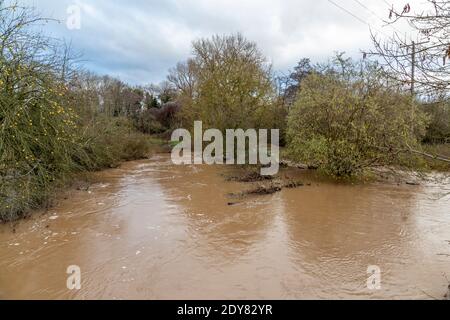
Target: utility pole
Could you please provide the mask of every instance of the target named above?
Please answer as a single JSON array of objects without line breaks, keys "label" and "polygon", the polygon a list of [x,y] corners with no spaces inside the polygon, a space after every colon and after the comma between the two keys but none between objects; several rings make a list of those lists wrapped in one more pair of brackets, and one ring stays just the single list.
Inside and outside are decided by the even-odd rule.
[{"label": "utility pole", "polygon": [[416,86],[415,87],[416,79],[416,61],[417,45],[420,45],[428,43],[430,41],[426,41],[418,43],[414,42],[413,40],[411,44],[402,45],[399,47],[403,48],[407,48],[409,54],[409,48],[411,48],[411,75],[410,79],[411,83],[410,84],[410,89],[411,95],[414,99],[415,96],[415,92]]},{"label": "utility pole", "polygon": [[[411,47],[412,52],[411,53],[411,75],[410,92],[412,101],[411,106],[411,130],[413,133],[414,129],[415,111],[415,106],[414,102],[415,98],[415,85],[416,79],[415,81],[416,67],[416,45],[417,45],[415,41],[412,41],[411,45],[406,45],[403,47]],[[422,42],[421,44],[428,43],[426,42]]]},{"label": "utility pole", "polygon": [[[410,88],[411,96],[412,100],[414,100],[416,96],[416,85],[415,87],[416,81],[416,63],[417,45],[421,45],[429,43],[429,41],[425,41],[423,42],[417,43],[414,41],[409,45],[400,46],[403,47],[411,48],[412,52],[411,53],[411,77],[410,82],[411,80]],[[419,50],[422,51],[424,50]]]},{"label": "utility pole", "polygon": [[412,101],[411,106],[411,130],[412,134],[414,134],[414,130],[415,126],[414,127],[415,115],[415,106],[414,102],[415,98],[415,82],[416,52],[416,45],[414,41],[412,41],[412,45],[411,66],[411,97]]},{"label": "utility pole", "polygon": [[416,51],[416,45],[414,41],[412,41],[412,46],[411,69],[411,95],[414,99],[415,93],[415,77]]}]

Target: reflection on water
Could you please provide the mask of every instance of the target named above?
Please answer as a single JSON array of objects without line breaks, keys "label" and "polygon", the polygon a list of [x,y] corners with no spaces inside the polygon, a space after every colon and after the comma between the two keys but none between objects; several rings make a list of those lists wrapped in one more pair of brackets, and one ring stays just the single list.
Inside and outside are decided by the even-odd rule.
[{"label": "reflection on water", "polygon": [[[88,192],[76,191],[45,215],[39,215],[18,225],[14,234],[10,226],[0,227],[0,298],[125,299],[274,299],[335,298],[358,299],[417,298],[442,297],[446,289],[445,272],[450,276],[450,225],[449,198],[433,200],[434,193],[450,186],[413,187],[384,185],[342,185],[318,181],[305,172],[283,172],[288,175],[312,182],[311,186],[285,190],[275,195],[251,197],[230,203],[229,193],[242,191],[249,186],[235,182],[226,182],[222,175],[226,168],[205,166],[173,166],[164,154],[150,160],[126,163],[121,168],[97,173],[98,182]],[[70,292],[66,287],[66,268],[71,265],[79,265],[82,271],[82,290]],[[382,272],[382,288],[378,292],[367,289],[368,265],[378,265]]]}]

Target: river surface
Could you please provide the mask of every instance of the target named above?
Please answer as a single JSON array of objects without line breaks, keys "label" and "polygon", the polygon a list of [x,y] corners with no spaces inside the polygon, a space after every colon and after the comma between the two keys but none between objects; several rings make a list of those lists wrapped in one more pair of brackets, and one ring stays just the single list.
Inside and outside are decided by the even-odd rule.
[{"label": "river surface", "polygon": [[[119,168],[94,174],[95,182],[88,191],[73,191],[46,213],[41,212],[15,226],[0,226],[0,299],[397,299],[427,299],[444,297],[450,275],[450,198],[441,196],[445,191],[450,192],[450,184],[418,186],[376,184],[354,185],[337,184],[318,180],[309,173],[300,171],[281,173],[311,182],[310,186],[284,190],[272,195],[230,199],[229,194],[249,189],[249,184],[225,181],[223,174],[228,168],[211,166],[173,166],[168,155],[156,155],[152,159],[126,163]],[[67,288],[67,268],[73,264],[81,268],[81,289],[72,291]],[[381,271],[381,290],[370,290],[367,285],[368,266],[378,266]]]}]

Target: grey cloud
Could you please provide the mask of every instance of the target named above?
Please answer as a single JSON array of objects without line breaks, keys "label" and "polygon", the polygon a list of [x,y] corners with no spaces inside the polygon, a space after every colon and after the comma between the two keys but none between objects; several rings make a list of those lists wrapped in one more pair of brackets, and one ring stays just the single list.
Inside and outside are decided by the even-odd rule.
[{"label": "grey cloud", "polygon": [[[78,4],[82,9],[82,30],[70,31],[65,27],[65,23],[48,25],[48,30],[56,36],[71,40],[75,49],[83,53],[88,68],[100,73],[108,73],[133,83],[145,83],[163,81],[168,69],[191,54],[190,43],[197,38],[220,34],[240,32],[253,41],[257,42],[263,52],[274,65],[275,70],[285,71],[293,67],[300,58],[309,57],[316,61],[320,61],[332,55],[334,51],[344,51],[353,56],[359,55],[360,49],[365,49],[371,45],[368,27],[334,6],[328,0],[186,0],[152,1],[136,0],[122,1],[100,0],[26,0],[44,14],[64,21],[67,16],[66,11],[69,5]],[[352,0],[333,0],[356,14],[376,28],[380,27],[382,23],[379,19]],[[380,1],[361,1],[379,15],[386,15],[386,4]]]}]

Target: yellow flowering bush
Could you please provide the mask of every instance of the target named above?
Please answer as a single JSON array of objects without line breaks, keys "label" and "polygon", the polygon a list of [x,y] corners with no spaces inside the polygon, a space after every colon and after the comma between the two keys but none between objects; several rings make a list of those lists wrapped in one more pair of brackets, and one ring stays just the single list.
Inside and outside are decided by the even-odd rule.
[{"label": "yellow flowering bush", "polygon": [[127,146],[133,145],[136,157],[142,157],[148,149],[143,137],[130,132],[130,126],[111,121],[84,120],[79,118],[77,96],[70,86],[71,80],[66,55],[56,50],[60,44],[33,32],[31,26],[41,20],[26,8],[9,6],[0,0],[0,220],[13,220],[23,215],[28,209],[40,206],[47,201],[48,197],[57,185],[75,172],[82,170],[92,170],[110,166],[127,157],[124,154]]}]

